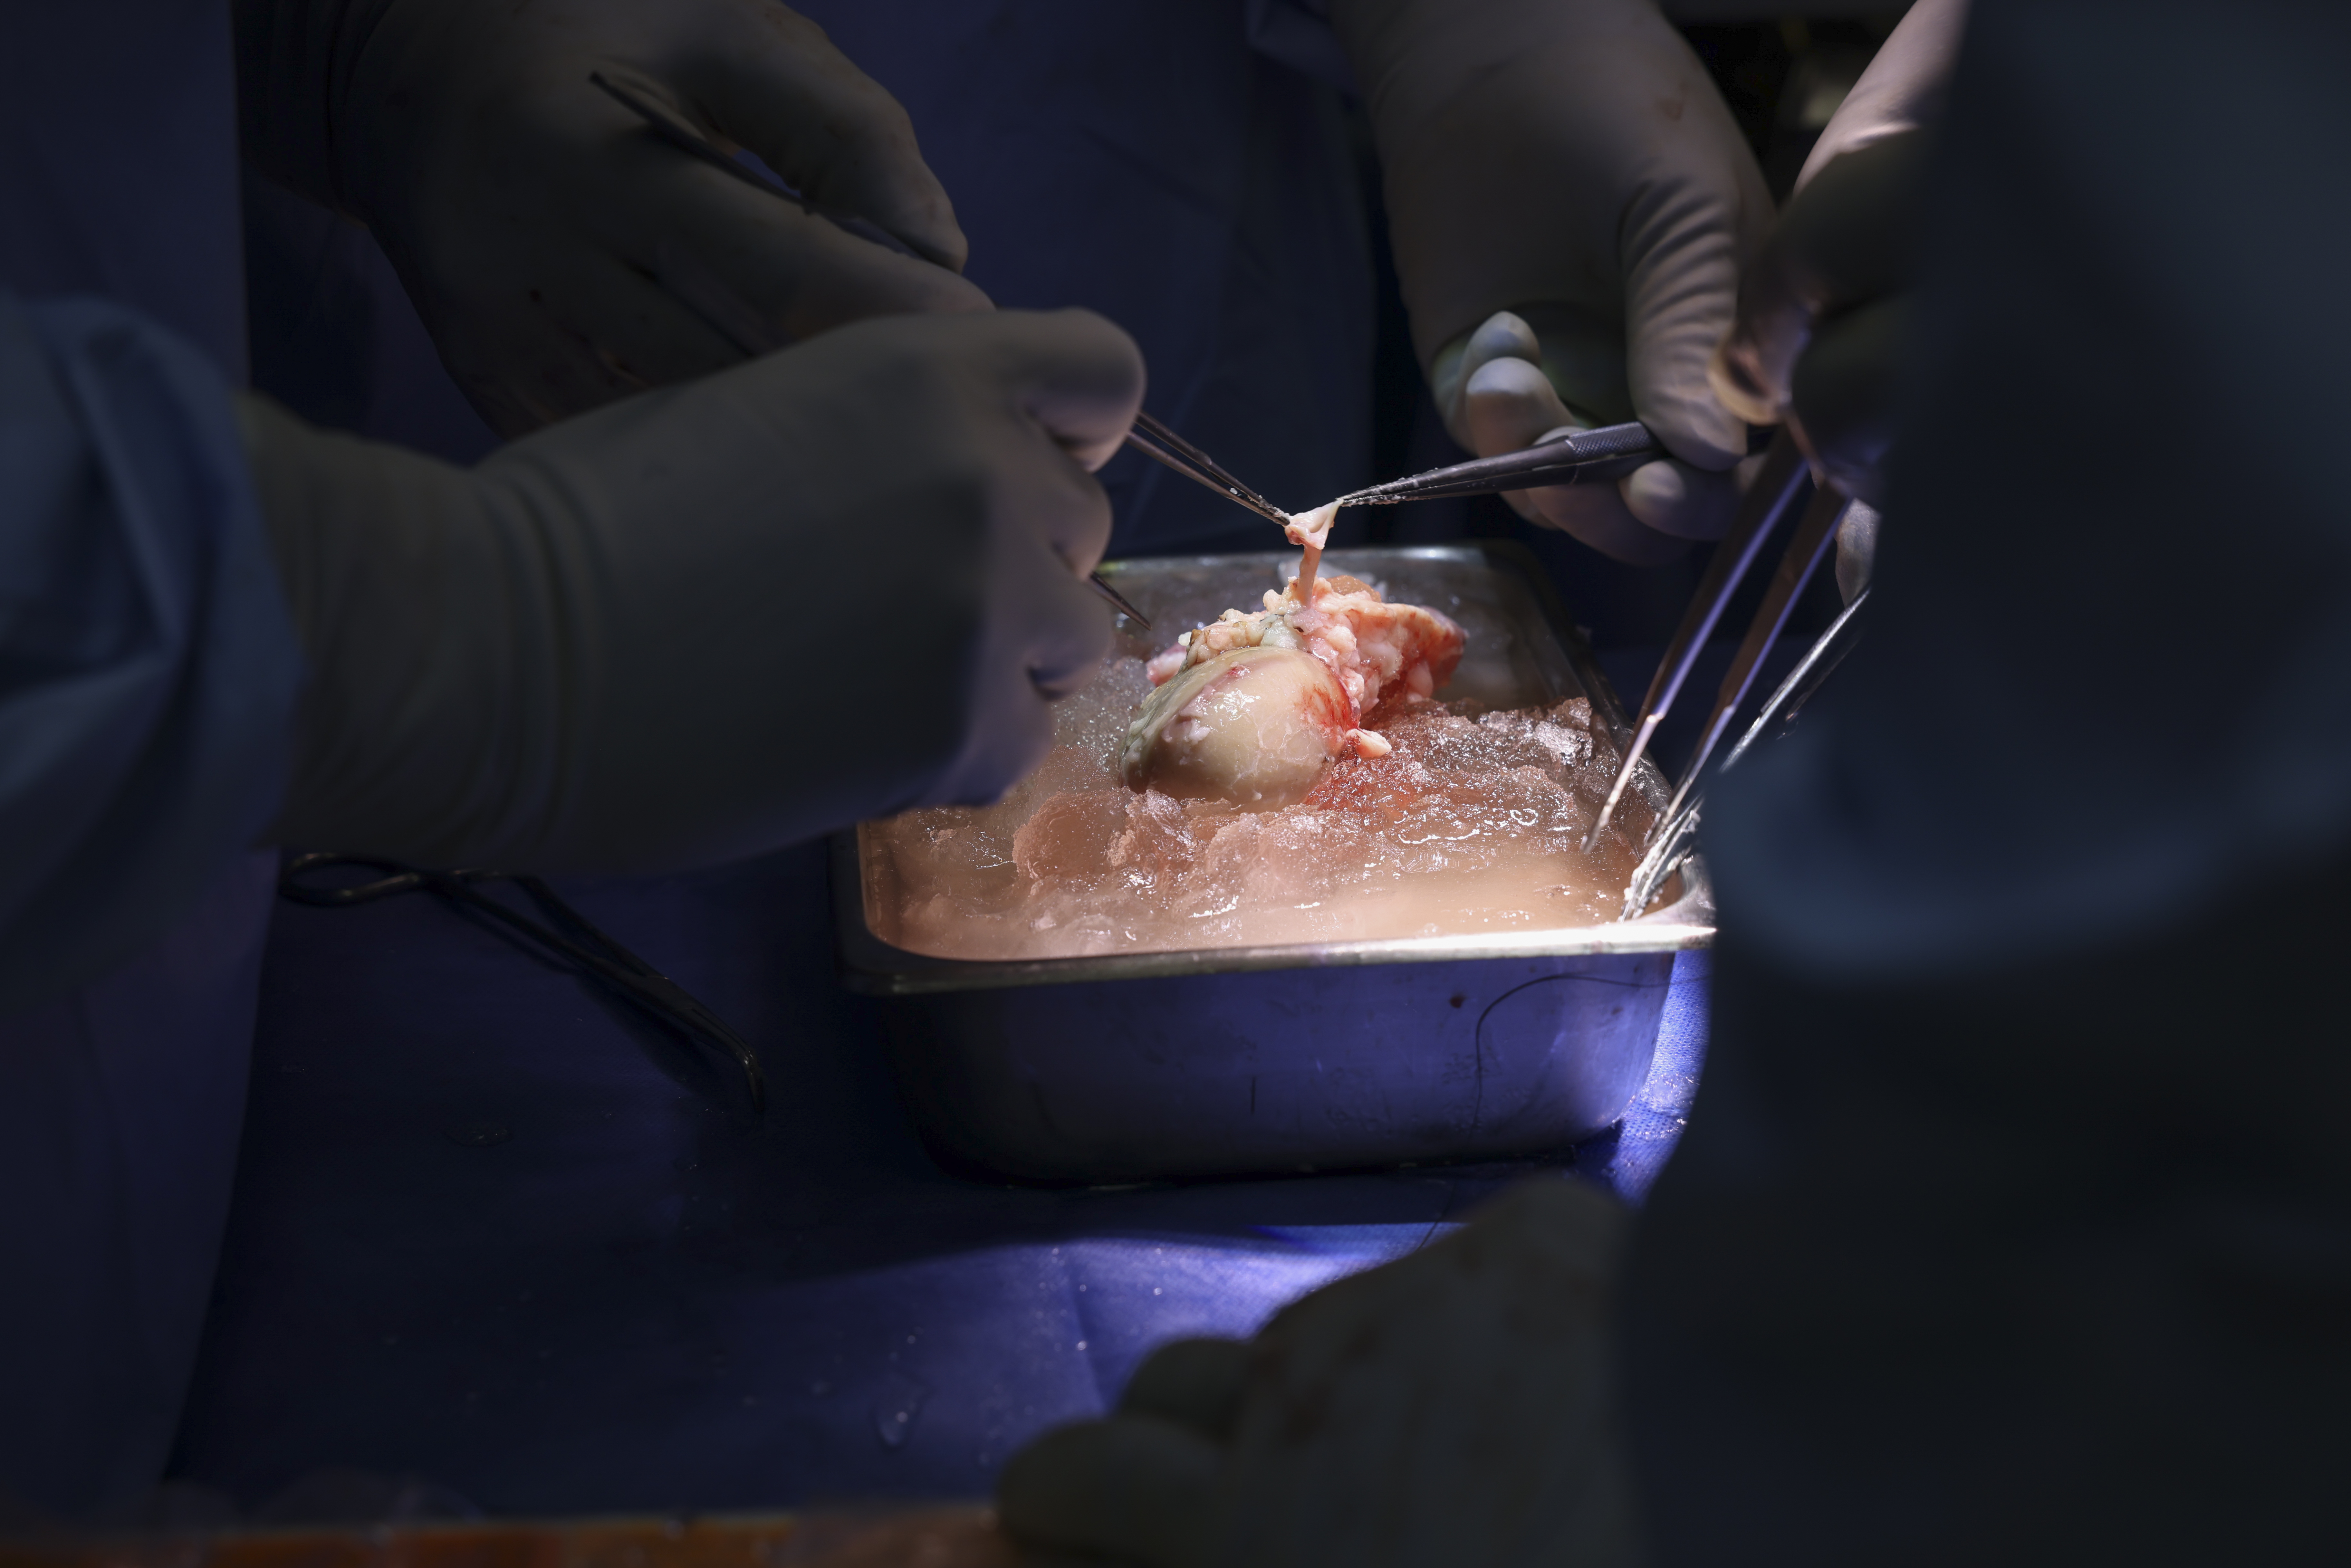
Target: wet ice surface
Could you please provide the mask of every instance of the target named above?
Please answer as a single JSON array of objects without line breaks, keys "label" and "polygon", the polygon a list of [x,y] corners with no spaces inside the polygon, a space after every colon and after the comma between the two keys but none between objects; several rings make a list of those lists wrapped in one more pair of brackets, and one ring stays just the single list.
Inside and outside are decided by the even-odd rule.
[{"label": "wet ice surface", "polygon": [[1519,585],[1472,563],[1381,560],[1359,567],[1334,554],[1331,568],[1366,577],[1395,601],[1426,604],[1460,621],[1468,640],[1462,668],[1437,697],[1379,725],[1393,755],[1336,761],[1307,800],[1270,812],[1129,790],[1117,776],[1117,753],[1133,710],[1151,690],[1142,662],[1179,632],[1232,605],[1249,607],[1294,557],[1239,558],[1139,572],[1118,584],[1154,621],[1159,635],[1123,644],[1092,686],[1057,709],[1055,747],[1041,768],[994,808],[924,810],[862,829],[868,918],[878,936],[898,946],[946,958],[1023,959],[1125,952],[1571,928],[1611,921],[1636,856],[1617,830],[1588,857],[1579,846],[1612,779],[1618,756]]}]

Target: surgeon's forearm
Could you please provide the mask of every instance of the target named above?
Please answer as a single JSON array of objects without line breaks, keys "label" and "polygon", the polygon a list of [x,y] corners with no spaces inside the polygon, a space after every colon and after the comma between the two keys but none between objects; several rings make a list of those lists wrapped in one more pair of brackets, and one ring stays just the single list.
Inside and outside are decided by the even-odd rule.
[{"label": "surgeon's forearm", "polygon": [[237,411],[288,610],[311,674],[298,711],[287,789],[272,839],[301,846],[361,850],[439,864],[496,857],[528,844],[543,821],[575,710],[567,698],[553,570],[562,541],[535,535],[532,517],[508,515],[465,471],[392,446],[309,428],[263,398],[243,398]]}]

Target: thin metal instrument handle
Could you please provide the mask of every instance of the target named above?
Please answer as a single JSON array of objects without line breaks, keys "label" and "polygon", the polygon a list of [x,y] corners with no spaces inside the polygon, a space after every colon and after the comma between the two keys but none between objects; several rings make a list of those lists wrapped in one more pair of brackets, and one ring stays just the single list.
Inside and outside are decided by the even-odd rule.
[{"label": "thin metal instrument handle", "polygon": [[1605,830],[1655,733],[1677,700],[1681,688],[1733,594],[1782,517],[1811,484],[1810,467],[1791,433],[1783,429],[1775,435],[1741,502],[1740,513],[1719,544],[1645,696],[1630,746],[1583,846],[1587,853]]},{"label": "thin metal instrument handle", "polygon": [[[1134,427],[1150,442],[1155,442],[1168,453],[1192,465],[1207,483],[1250,509],[1287,525],[1289,514],[1233,476],[1206,452],[1144,411],[1138,411]],[[1149,453],[1150,447],[1143,442],[1133,441],[1131,433],[1130,442]],[[1164,463],[1167,461],[1165,454],[1151,454]]]},{"label": "thin metal instrument handle", "polygon": [[627,962],[574,947],[579,960],[604,982],[664,1021],[729,1053],[743,1071],[754,1113],[764,1113],[766,1100],[764,1079],[756,1054],[714,1012],[673,980],[643,965],[616,945],[615,949]]},{"label": "thin metal instrument handle", "polygon": [[1145,433],[1140,416],[1135,428],[1129,430],[1125,444],[1159,464],[1254,513],[1286,528],[1289,515],[1253,493],[1222,481],[1175,452],[1164,447]]},{"label": "thin metal instrument handle", "polygon": [[[681,304],[746,358],[758,358],[790,347],[792,340],[686,247],[666,236],[655,246],[656,280]],[[721,152],[681,121],[674,121],[650,103],[594,72],[590,80],[640,115],[665,141],[739,176],[763,191],[798,203],[852,234],[912,256],[904,246],[867,221],[819,209],[789,187],[765,180]],[[1146,632],[1152,623],[1097,571],[1081,578],[1092,591]]]},{"label": "thin metal instrument handle", "polygon": [[1865,624],[1860,614],[1871,593],[1865,587],[1835,619],[1759,711],[1757,717],[1725,758],[1717,774],[1729,771],[1775,727],[1784,729],[1792,726],[1799,713],[1859,643]]},{"label": "thin metal instrument handle", "polygon": [[611,79],[600,71],[590,71],[589,81],[637,116],[663,141],[764,193],[793,203],[808,214],[822,219],[847,233],[906,257],[935,266],[938,264],[920,255],[894,235],[863,216],[819,204],[782,179],[757,170],[723,152],[695,126],[665,104]]},{"label": "thin metal instrument handle", "polygon": [[[277,887],[280,896],[320,907],[350,906],[412,891],[429,891],[450,902],[480,911],[575,967],[587,972],[672,1026],[729,1052],[743,1071],[755,1113],[764,1113],[766,1088],[755,1052],[707,1007],[582,917],[538,877],[465,869],[432,870],[377,857],[312,851],[298,856],[282,870]],[[513,880],[548,914],[580,933],[586,941],[576,941],[483,894],[474,883],[497,879]],[[306,873],[342,866],[359,866],[389,873],[373,881],[348,887],[315,887],[301,880]]]},{"label": "thin metal instrument handle", "polygon": [[1783,630],[1799,597],[1833,546],[1840,525],[1855,503],[1833,490],[1823,489],[1815,495],[1792,538],[1746,634],[1718,692],[1717,700],[1667,811],[1668,817],[1694,788],[1712,752],[1734,719],[1765,659]]},{"label": "thin metal instrument handle", "polygon": [[[1341,506],[1384,505],[1614,480],[1670,454],[1646,425],[1633,422],[1585,430],[1563,430],[1523,449],[1441,467],[1371,486],[1341,497]],[[1769,449],[1758,444],[1773,438],[1759,426],[1749,431],[1749,454]]]},{"label": "thin metal instrument handle", "polygon": [[[354,905],[427,886],[428,875],[400,862],[330,852],[308,852],[297,856],[281,870],[277,890],[281,896],[314,906],[331,907]],[[314,886],[301,880],[308,873],[354,865],[388,873],[374,880],[353,885],[335,887]]]},{"label": "thin metal instrument handle", "polygon": [[[1717,770],[1718,776],[1731,771],[1751,749],[1777,729],[1782,733],[1860,641],[1865,623],[1860,612],[1871,595],[1865,587],[1816,641],[1767,701]],[[1628,885],[1619,919],[1631,921],[1644,912],[1658,887],[1695,851],[1697,831],[1707,795],[1702,786],[1677,798],[1677,804],[1668,810]]]},{"label": "thin metal instrument handle", "polygon": [[1620,476],[1660,456],[1665,449],[1646,424],[1636,423],[1568,432],[1518,451],[1458,463],[1371,486],[1342,497],[1340,505],[1381,505],[1575,483],[1604,476]]},{"label": "thin metal instrument handle", "polygon": [[422,873],[433,891],[482,910],[588,972],[662,1020],[730,1054],[743,1071],[755,1113],[764,1113],[766,1100],[764,1080],[755,1052],[704,1004],[587,920],[536,876],[517,875],[511,877],[541,908],[572,926],[586,939],[579,942],[492,899],[457,874]]}]

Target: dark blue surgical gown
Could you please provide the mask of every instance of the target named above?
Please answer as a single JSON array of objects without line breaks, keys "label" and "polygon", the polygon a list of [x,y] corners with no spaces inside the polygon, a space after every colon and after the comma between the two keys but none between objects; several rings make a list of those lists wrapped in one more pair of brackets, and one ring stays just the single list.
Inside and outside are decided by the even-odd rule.
[{"label": "dark blue surgical gown", "polygon": [[2351,1559],[2351,1035],[2343,1013],[2351,862],[2351,10],[2279,0],[1982,0],[1971,17],[1935,185],[1915,361],[1867,641],[1787,743],[1723,785],[1708,832],[1723,905],[1711,1051],[1687,1136],[1641,1218],[1625,1308],[1626,1401],[1660,1565],[2336,1563]]},{"label": "dark blue surgical gown", "polygon": [[245,364],[228,8],[218,0],[78,1],[0,7],[0,1491],[52,1512],[98,1513],[134,1506],[162,1472],[186,1394],[230,1200],[274,862],[251,848],[276,806],[299,665],[227,398]]}]

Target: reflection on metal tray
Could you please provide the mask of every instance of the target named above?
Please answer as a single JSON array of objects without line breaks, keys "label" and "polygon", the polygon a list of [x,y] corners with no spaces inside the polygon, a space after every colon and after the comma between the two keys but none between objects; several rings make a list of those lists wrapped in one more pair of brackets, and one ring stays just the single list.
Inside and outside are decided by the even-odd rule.
[{"label": "reflection on metal tray", "polygon": [[[938,959],[889,946],[868,922],[857,835],[832,839],[833,900],[842,980],[881,998],[894,1073],[925,1137],[956,1159],[1029,1179],[1109,1181],[1508,1156],[1558,1147],[1614,1122],[1648,1071],[1676,950],[1711,941],[1713,909],[1702,863],[1694,859],[1646,918],[1619,924],[1346,943],[1132,953],[1000,963]],[[1470,652],[1445,695],[1510,706],[1583,695],[1623,746],[1627,717],[1531,556],[1514,544],[1478,541],[1450,546],[1332,551],[1324,569],[1384,583],[1392,598],[1434,604],[1464,623]],[[1294,554],[1113,562],[1103,572],[1165,632],[1213,618],[1230,600],[1237,570],[1275,585]],[[1653,812],[1664,805],[1666,783],[1645,761],[1634,787]]]}]

